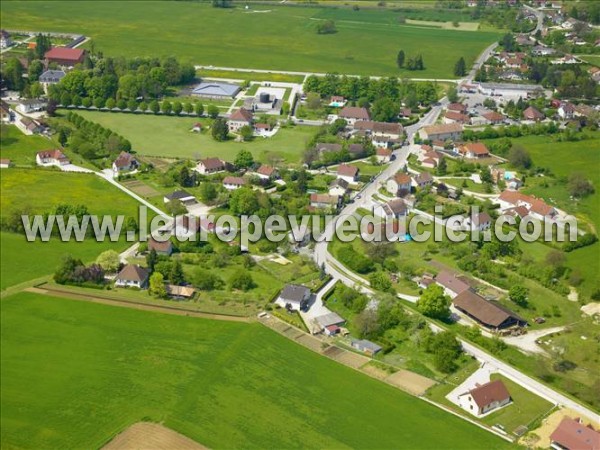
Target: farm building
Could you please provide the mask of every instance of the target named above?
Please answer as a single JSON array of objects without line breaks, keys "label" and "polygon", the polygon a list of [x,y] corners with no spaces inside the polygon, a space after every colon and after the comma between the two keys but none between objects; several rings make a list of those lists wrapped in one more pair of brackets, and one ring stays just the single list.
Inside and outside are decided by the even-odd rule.
[{"label": "farm building", "polygon": [[436,283],[444,289],[444,293],[452,298],[470,289],[469,285],[448,271],[441,271],[435,278]]},{"label": "farm building", "polygon": [[362,339],[364,340],[352,340],[351,345],[354,348],[370,356],[373,356],[381,351],[382,347],[370,341]]},{"label": "farm building", "polygon": [[55,63],[59,66],[68,67],[72,67],[78,64],[83,62],[85,57],[85,50],[81,49],[76,49],[65,47],[54,47],[45,53],[45,58],[48,63]]},{"label": "farm building", "polygon": [[469,289],[457,295],[453,300],[454,307],[486,328],[494,330],[498,330],[514,326],[524,326],[528,323],[513,312],[495,302],[488,301],[473,291]]},{"label": "farm building", "polygon": [[241,87],[235,84],[216,81],[206,81],[208,82],[203,82],[196,86],[192,91],[192,95],[200,97],[217,99],[224,98],[229,98],[233,99],[240,91]]}]

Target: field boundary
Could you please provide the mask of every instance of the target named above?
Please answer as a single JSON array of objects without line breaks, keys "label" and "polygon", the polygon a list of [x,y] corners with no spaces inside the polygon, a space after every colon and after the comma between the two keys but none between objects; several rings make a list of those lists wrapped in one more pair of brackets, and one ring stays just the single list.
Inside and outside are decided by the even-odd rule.
[{"label": "field boundary", "polygon": [[195,311],[174,306],[156,305],[146,303],[133,300],[119,299],[111,298],[99,295],[82,294],[56,288],[48,285],[46,283],[24,289],[25,291],[49,296],[66,298],[70,299],[130,308],[134,309],[158,312],[169,314],[217,320],[247,323],[254,321],[250,318],[245,316],[239,316],[231,314],[224,314]]}]

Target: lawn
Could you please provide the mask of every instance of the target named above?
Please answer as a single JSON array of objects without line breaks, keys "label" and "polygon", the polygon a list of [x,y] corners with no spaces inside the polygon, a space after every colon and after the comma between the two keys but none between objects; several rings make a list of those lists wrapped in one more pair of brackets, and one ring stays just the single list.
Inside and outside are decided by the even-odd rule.
[{"label": "lawn", "polygon": [[584,55],[580,58],[587,62],[595,66],[600,66],[600,55]]},{"label": "lawn", "polygon": [[282,73],[271,73],[247,71],[225,70],[202,69],[197,71],[197,76],[201,78],[207,77],[208,78],[218,78],[235,79],[247,81],[259,81],[282,82],[302,84],[304,80],[304,76],[300,75],[294,75]]},{"label": "lawn", "polygon": [[[449,30],[400,24],[397,19],[402,14],[376,11],[261,5],[255,6],[262,14],[240,8],[223,9],[196,2],[160,2],[140,1],[123,3],[83,1],[74,3],[67,1],[4,2],[2,9],[3,26],[9,29],[49,30],[81,33],[92,38],[96,47],[107,55],[160,57],[173,55],[196,64],[233,67],[314,72],[333,72],[364,75],[388,75],[443,78],[454,78],[453,69],[457,59],[464,57],[469,67],[482,50],[500,37],[500,33],[490,32]],[[422,53],[426,69],[418,72],[399,71],[396,65],[396,54],[401,47],[409,56]],[[316,31],[318,21],[332,18],[336,22],[337,34],[319,35]],[[147,38],[148,30],[161,30],[152,40]],[[440,14],[435,11],[419,18],[429,20]]]},{"label": "lawn", "polygon": [[6,216],[15,210],[20,211],[28,209],[36,213],[42,213],[50,210],[58,204],[82,204],[87,206],[91,214],[103,215],[108,214],[115,216],[120,214],[137,217],[137,210],[138,202],[95,174],[67,173],[58,171],[42,169],[9,169],[2,171],[0,182],[2,194],[2,204],[1,215]]},{"label": "lawn", "polygon": [[2,349],[1,356],[1,419],[3,448],[99,448],[117,433],[133,423],[143,420],[158,422],[211,448],[421,448],[428,449],[445,447],[452,435],[452,448],[508,448],[509,444],[474,426],[402,392],[313,353],[257,324],[243,324],[168,315],[21,293],[1,300]]},{"label": "lawn", "polygon": [[527,426],[551,410],[553,406],[550,402],[534,394],[510,380],[498,374],[491,374],[491,380],[500,379],[504,383],[512,398],[512,403],[496,412],[494,412],[482,419],[483,422],[490,426],[501,424],[506,432],[511,433],[519,426]]},{"label": "lawn", "polygon": [[169,157],[194,158],[199,157],[203,158],[215,156],[233,162],[238,152],[242,149],[250,150],[256,159],[267,163],[272,156],[291,164],[296,164],[300,162],[306,143],[316,131],[316,127],[300,126],[280,129],[278,133],[271,138],[256,138],[250,142],[236,142],[232,139],[225,142],[214,141],[208,130],[201,133],[194,133],[190,131],[194,123],[201,121],[206,129],[209,125],[209,119],[188,118],[85,111],[79,111],[82,116],[122,135],[132,142],[133,150],[141,155]]},{"label": "lawn", "polygon": [[53,274],[63,256],[69,254],[87,263],[93,262],[101,252],[111,249],[119,251],[124,250],[129,244],[123,241],[115,243],[109,241],[97,242],[89,239],[82,242],[63,242],[57,239],[52,239],[48,242],[27,242],[24,235],[10,232],[0,232],[0,245],[2,249],[0,253],[0,289],[5,289],[14,285],[45,276]]},{"label": "lawn", "polygon": [[36,152],[53,148],[57,145],[51,141],[38,135],[24,135],[16,126],[8,125],[2,125],[0,136],[0,157],[4,159],[10,159],[13,164],[18,165],[31,165],[35,164],[35,156]]},{"label": "lawn", "polygon": [[[137,217],[137,202],[97,176],[89,174],[79,174],[37,169],[3,169],[0,179],[0,187],[2,194],[2,207],[0,213],[4,217],[27,208],[36,213],[46,212],[59,204],[85,204],[93,215],[120,214]],[[48,242],[27,242],[24,235],[7,232],[1,232],[1,241],[0,288],[4,289],[12,285],[53,273],[62,256],[69,253],[87,262],[93,261],[98,254],[107,249],[123,249],[128,245],[122,241],[117,243],[86,240],[82,242],[62,242],[54,237]]]}]

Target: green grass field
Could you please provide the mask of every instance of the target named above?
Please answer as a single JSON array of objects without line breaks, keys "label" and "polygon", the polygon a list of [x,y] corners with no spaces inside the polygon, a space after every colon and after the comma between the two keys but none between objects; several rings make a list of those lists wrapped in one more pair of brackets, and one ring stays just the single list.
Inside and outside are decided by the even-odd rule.
[{"label": "green grass field", "polygon": [[[109,214],[113,215],[120,214],[137,217],[137,202],[95,175],[66,173],[39,169],[14,169],[2,170],[0,181],[2,196],[1,216],[6,217],[16,211],[22,211],[25,207],[36,213],[42,213],[50,210],[54,206],[61,203],[87,205],[91,213],[100,215]],[[88,240],[80,243],[75,241],[63,242],[54,237],[48,242],[27,242],[24,235],[8,232],[1,232],[1,241],[0,288],[5,289],[10,286],[53,273],[64,254],[71,254],[87,262],[93,261],[98,254],[107,249],[121,250],[127,247],[126,242],[99,242]]]},{"label": "green grass field", "polygon": [[267,163],[271,155],[293,165],[299,163],[307,142],[316,131],[316,127],[298,126],[282,129],[272,138],[256,138],[250,142],[235,142],[233,139],[225,142],[216,142],[207,130],[200,134],[190,132],[194,123],[201,121],[206,128],[209,124],[209,120],[205,119],[140,115],[86,111],[77,112],[87,119],[93,121],[113,130],[131,141],[134,151],[141,155],[172,157],[193,158],[198,155],[202,158],[215,156],[233,162],[238,152],[242,149],[250,150],[256,159]]},{"label": "green grass field", "polygon": [[35,154],[39,151],[53,148],[57,145],[51,141],[38,135],[25,135],[15,126],[3,125],[0,135],[0,157],[4,159],[10,159],[13,164],[18,165],[28,165],[35,164]]},{"label": "green grass field", "polygon": [[69,173],[43,169],[3,169],[0,184],[2,191],[2,204],[1,215],[5,216],[16,210],[21,211],[27,207],[38,214],[47,211],[59,204],[86,204],[91,214],[103,215],[108,214],[115,215],[122,214],[137,217],[137,208],[138,202],[104,180],[93,174]]},{"label": "green grass field", "polygon": [[0,255],[0,289],[4,290],[11,286],[41,277],[53,274],[62,257],[69,254],[87,263],[93,262],[101,252],[111,249],[119,251],[127,248],[128,244],[124,242],[113,243],[109,241],[99,242],[88,240],[81,242],[63,242],[57,239],[52,239],[48,242],[27,242],[24,235],[10,232],[0,232],[0,244],[2,248]]},{"label": "green grass field", "polygon": [[474,426],[402,392],[317,355],[261,326],[181,317],[21,293],[2,299],[1,406],[2,448],[99,448],[114,435],[133,423],[143,420],[159,422],[211,448],[443,448],[451,438],[454,449],[509,448],[507,443]]},{"label": "green grass field", "polygon": [[[454,63],[463,56],[469,67],[484,48],[500,37],[500,33],[447,30],[399,24],[397,19],[401,14],[388,11],[377,11],[258,5],[254,8],[263,12],[247,11],[241,8],[221,9],[194,2],[160,2],[138,1],[121,4],[87,1],[73,3],[68,1],[50,1],[46,2],[5,2],[2,7],[3,26],[8,29],[49,30],[81,33],[91,37],[100,51],[113,56],[142,56],[157,57],[173,55],[193,63],[218,66],[315,72],[333,72],[353,74],[453,78]],[[417,73],[397,70],[396,55],[401,48],[409,55],[423,53],[426,69]],[[319,20],[334,19],[338,33],[327,35],[318,35],[315,30]],[[436,15],[435,11],[421,18],[429,19]],[[147,33],[155,31],[155,35],[150,40]]]},{"label": "green grass field", "polygon": [[210,78],[219,78],[236,79],[248,81],[263,81],[280,82],[295,83],[302,84],[305,76],[299,75],[294,75],[282,73],[275,73],[253,72],[229,70],[221,70],[203,69],[197,71],[197,76],[201,78],[207,77]]}]

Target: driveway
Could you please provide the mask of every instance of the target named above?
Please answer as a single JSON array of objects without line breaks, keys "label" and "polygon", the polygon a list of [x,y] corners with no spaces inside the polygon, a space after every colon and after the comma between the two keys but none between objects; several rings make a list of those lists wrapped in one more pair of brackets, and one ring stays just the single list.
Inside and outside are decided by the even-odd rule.
[{"label": "driveway", "polygon": [[562,326],[560,327],[556,327],[539,330],[531,331],[526,334],[519,336],[511,336],[502,338],[507,344],[512,345],[527,353],[533,353],[547,355],[547,353],[535,342],[539,339],[545,336],[559,332],[565,329],[567,327]]},{"label": "driveway", "polygon": [[459,404],[458,400],[458,396],[474,388],[478,385],[482,385],[489,382],[491,379],[490,375],[496,371],[492,366],[488,366],[485,363],[479,368],[464,381],[448,394],[445,396],[448,400],[457,405]]}]

